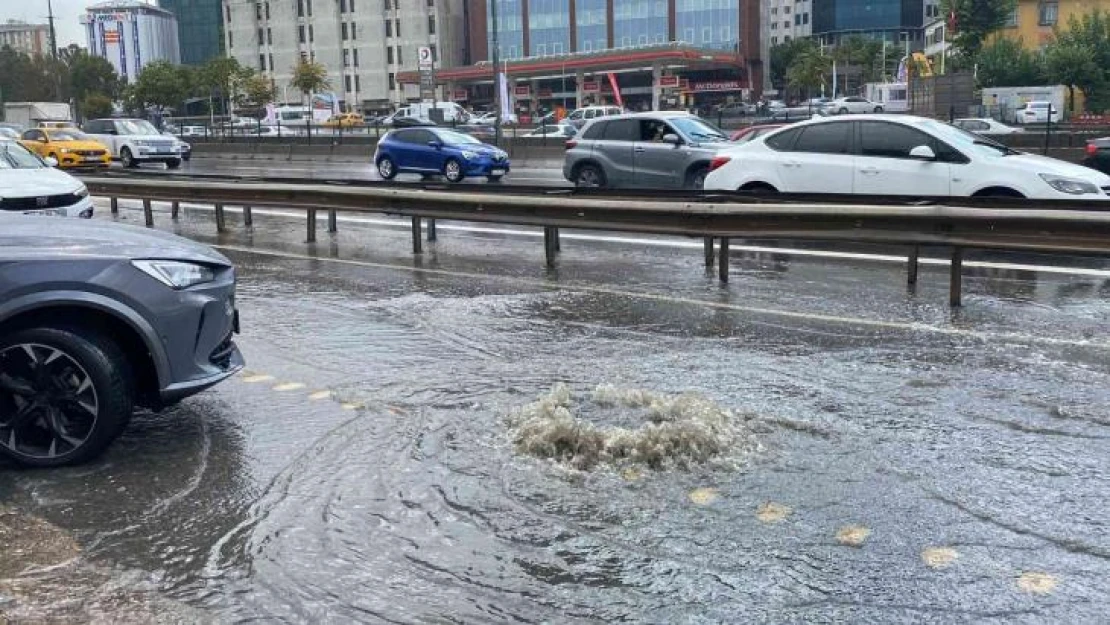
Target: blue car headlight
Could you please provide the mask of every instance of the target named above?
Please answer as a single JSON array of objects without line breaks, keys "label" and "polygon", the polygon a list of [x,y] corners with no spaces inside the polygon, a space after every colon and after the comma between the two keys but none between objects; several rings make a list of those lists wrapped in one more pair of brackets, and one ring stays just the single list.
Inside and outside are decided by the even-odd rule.
[{"label": "blue car headlight", "polygon": [[480,155],[479,153],[467,150],[461,152],[462,157],[467,160],[474,160],[478,159]]}]

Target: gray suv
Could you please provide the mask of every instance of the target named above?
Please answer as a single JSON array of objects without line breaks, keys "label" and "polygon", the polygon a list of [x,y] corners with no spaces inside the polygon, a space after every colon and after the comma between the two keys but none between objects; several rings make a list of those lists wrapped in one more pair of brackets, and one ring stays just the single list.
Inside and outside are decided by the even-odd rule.
[{"label": "gray suv", "polygon": [[718,128],[696,116],[682,112],[649,112],[606,117],[592,121],[573,139],[568,141],[564,167],[564,177],[579,187],[638,188],[676,188],[701,189],[712,157],[728,143],[728,137]]},{"label": "gray suv", "polygon": [[209,248],[166,233],[101,222],[0,214],[0,454],[30,466],[57,466],[87,461],[103,451],[124,429],[136,405],[159,410],[228,378],[243,367],[243,360],[232,338],[239,328],[235,302],[235,272],[229,260]]}]

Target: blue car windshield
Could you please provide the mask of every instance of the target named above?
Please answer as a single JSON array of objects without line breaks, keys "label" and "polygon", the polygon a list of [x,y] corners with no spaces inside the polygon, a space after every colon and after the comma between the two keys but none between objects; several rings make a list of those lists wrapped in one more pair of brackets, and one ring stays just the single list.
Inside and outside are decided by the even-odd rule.
[{"label": "blue car windshield", "polygon": [[440,139],[445,144],[452,145],[481,144],[482,142],[476,138],[470,135],[454,131],[446,130],[436,130],[435,132]]}]

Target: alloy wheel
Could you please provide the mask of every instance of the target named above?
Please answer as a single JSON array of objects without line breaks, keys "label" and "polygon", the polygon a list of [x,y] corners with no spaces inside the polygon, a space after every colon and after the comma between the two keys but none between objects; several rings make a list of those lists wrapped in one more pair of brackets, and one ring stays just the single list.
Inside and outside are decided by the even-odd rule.
[{"label": "alloy wheel", "polygon": [[381,177],[385,179],[389,179],[393,174],[393,164],[391,160],[386,157],[379,162],[378,167],[379,173]]},{"label": "alloy wheel", "polygon": [[600,186],[600,176],[598,171],[592,167],[585,167],[579,171],[576,182],[577,182],[577,186],[591,188]]},{"label": "alloy wheel", "polygon": [[48,459],[68,454],[80,448],[89,440],[96,428],[100,405],[95,386],[87,371],[70,355],[54,347],[32,343],[22,343],[9,346],[0,351],[0,444],[15,455],[31,458]]},{"label": "alloy wheel", "polygon": [[449,160],[445,165],[445,172],[444,174],[448,181],[452,182],[456,182],[461,179],[461,166],[456,160]]}]

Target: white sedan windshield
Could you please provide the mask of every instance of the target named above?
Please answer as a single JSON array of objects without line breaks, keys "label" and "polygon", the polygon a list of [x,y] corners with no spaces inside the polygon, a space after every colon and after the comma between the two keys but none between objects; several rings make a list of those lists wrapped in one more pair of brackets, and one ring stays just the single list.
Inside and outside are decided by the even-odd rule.
[{"label": "white sedan windshield", "polygon": [[999,157],[1014,153],[1011,149],[1003,145],[949,124],[935,121],[929,120],[919,124],[922,129],[955,148],[963,152],[972,152],[982,156]]},{"label": "white sedan windshield", "polygon": [[13,141],[4,140],[0,140],[0,169],[39,169],[44,167],[44,164],[34,155],[21,145]]}]

